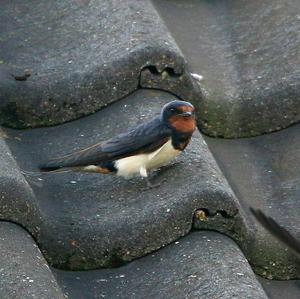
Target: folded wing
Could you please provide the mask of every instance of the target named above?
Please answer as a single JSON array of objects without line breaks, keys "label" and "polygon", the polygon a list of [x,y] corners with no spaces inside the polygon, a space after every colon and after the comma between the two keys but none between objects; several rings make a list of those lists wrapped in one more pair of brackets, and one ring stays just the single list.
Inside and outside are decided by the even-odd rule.
[{"label": "folded wing", "polygon": [[66,167],[80,167],[90,165],[99,165],[102,163],[108,162],[127,157],[141,153],[148,153],[156,150],[169,140],[171,136],[171,130],[161,122],[159,118],[157,118],[148,123],[143,124],[128,132],[124,133],[105,141],[98,143],[87,148],[61,157],[49,161],[39,166],[41,170],[48,171]]}]

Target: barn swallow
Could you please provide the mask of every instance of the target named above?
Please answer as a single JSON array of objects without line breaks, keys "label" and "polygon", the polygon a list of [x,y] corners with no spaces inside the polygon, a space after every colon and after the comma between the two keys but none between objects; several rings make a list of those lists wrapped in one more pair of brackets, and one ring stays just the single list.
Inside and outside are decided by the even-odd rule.
[{"label": "barn swallow", "polygon": [[250,206],[250,211],[261,224],[273,235],[292,250],[300,260],[300,241],[295,238],[295,237],[291,235],[291,233],[281,226],[272,218],[265,215],[262,211],[258,209],[256,210],[251,207]]},{"label": "barn swallow", "polygon": [[91,172],[105,174],[114,173],[121,177],[128,178],[139,175],[147,179],[147,183],[149,187],[153,187],[148,178],[148,171],[160,168],[165,165],[182,152],[188,144],[196,127],[195,114],[195,110],[192,104],[188,102],[176,100],[168,103],[163,108],[159,116],[146,123],[140,125],[133,129],[79,151],[51,160],[40,166],[40,171],[53,171],[70,170],[84,172]]}]

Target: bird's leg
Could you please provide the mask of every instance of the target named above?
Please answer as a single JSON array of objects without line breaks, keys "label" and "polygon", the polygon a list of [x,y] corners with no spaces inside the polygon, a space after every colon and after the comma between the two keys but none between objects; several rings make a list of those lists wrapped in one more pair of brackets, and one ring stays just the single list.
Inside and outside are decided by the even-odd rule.
[{"label": "bird's leg", "polygon": [[184,162],[180,160],[181,161],[176,161],[172,163],[170,163],[166,165],[160,167],[157,173],[161,173],[169,169],[170,169],[175,166],[179,164],[183,164]]},{"label": "bird's leg", "polygon": [[144,191],[155,188],[159,187],[164,180],[160,182],[155,184],[151,183],[151,182],[148,176],[147,169],[145,167],[141,167],[140,170],[140,175],[145,178],[147,183],[147,187],[142,190]]},{"label": "bird's leg", "polygon": [[155,184],[151,183],[150,179],[148,177],[146,178],[147,184],[147,189],[145,190],[147,190],[159,187],[161,185],[162,181],[158,183]]}]

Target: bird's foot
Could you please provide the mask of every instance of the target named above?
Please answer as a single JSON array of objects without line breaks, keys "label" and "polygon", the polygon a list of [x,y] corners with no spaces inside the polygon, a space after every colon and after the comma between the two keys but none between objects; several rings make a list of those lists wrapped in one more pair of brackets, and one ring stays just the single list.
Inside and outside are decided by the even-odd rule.
[{"label": "bird's foot", "polygon": [[161,166],[157,172],[158,173],[164,172],[165,171],[169,169],[171,169],[175,166],[180,165],[178,164],[182,164],[185,162],[181,160],[180,161],[176,161],[172,163],[166,164],[168,165]]},{"label": "bird's foot", "polygon": [[151,181],[147,178],[146,177],[147,183],[147,187],[143,188],[142,191],[147,191],[161,186],[162,183],[166,181],[166,179],[162,179],[160,182],[155,184],[151,183]]}]

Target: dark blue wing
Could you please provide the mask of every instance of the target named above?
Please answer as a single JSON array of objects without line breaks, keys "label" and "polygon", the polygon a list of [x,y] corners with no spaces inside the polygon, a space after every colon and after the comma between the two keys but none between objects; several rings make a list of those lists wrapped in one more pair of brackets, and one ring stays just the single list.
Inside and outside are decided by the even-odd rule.
[{"label": "dark blue wing", "polygon": [[71,167],[91,165],[98,165],[104,162],[107,162],[134,155],[140,153],[145,153],[154,151],[159,148],[171,138],[171,130],[164,124],[163,124],[159,118],[156,118],[145,124],[140,125],[136,128],[107,140],[96,144],[90,147],[50,161],[39,167],[43,170],[51,170],[63,167]]}]

